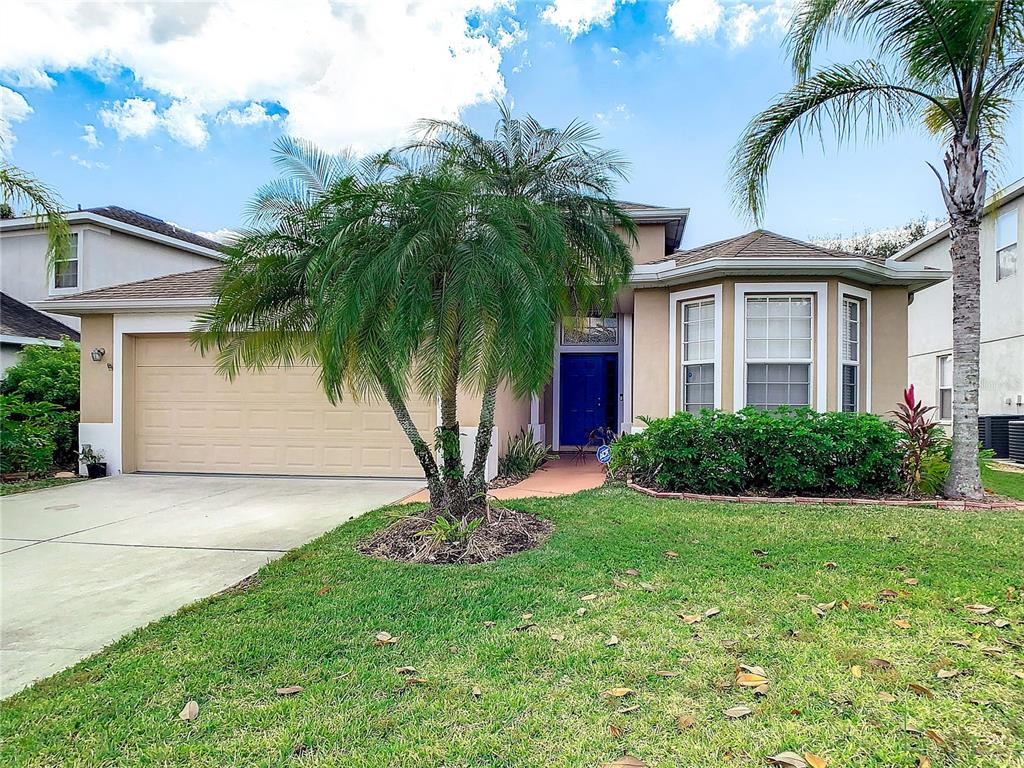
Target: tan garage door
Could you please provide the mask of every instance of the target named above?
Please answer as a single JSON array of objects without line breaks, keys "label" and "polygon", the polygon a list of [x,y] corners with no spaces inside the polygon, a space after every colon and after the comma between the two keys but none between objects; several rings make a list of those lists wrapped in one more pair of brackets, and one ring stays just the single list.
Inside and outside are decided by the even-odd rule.
[{"label": "tan garage door", "polygon": [[[199,356],[183,335],[137,336],[135,343],[134,420],[136,470],[143,471],[390,477],[419,477],[423,473],[389,406],[380,402],[358,403],[347,401],[338,407],[331,406],[319,386],[315,369],[304,367],[274,369],[261,373],[242,373],[233,383],[218,374],[211,359]],[[410,410],[425,439],[429,440],[436,423],[436,407],[428,401],[410,402]]]}]

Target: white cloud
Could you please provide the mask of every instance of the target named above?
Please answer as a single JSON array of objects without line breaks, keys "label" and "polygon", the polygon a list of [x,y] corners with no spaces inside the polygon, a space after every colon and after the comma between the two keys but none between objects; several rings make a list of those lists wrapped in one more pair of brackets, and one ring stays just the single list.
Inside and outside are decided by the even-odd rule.
[{"label": "white cloud", "polygon": [[595,121],[605,126],[609,126],[614,122],[620,121],[627,122],[633,118],[633,114],[624,103],[618,103],[613,109],[606,112],[595,112],[594,117]]},{"label": "white cloud", "polygon": [[587,32],[595,26],[606,26],[614,14],[616,6],[616,0],[555,0],[541,11],[540,18],[549,23],[562,29],[570,40]]},{"label": "white cloud", "polygon": [[[27,79],[75,69],[103,78],[123,68],[131,71],[144,95],[103,110],[104,120],[122,137],[147,135],[162,126],[177,140],[196,147],[205,143],[208,123],[225,109],[247,109],[252,102],[279,103],[287,112],[284,129],[335,150],[352,144],[357,150],[377,149],[400,140],[411,123],[422,116],[456,119],[462,109],[504,94],[504,82],[500,73],[501,49],[522,34],[512,25],[499,34],[497,24],[470,25],[466,15],[509,15],[502,0],[456,0],[421,3],[385,0],[340,4],[322,0],[296,0],[285,10],[277,3],[228,0],[191,4],[126,2],[114,4],[51,1],[43,3],[13,3],[4,9],[5,26],[19,31],[0,46],[0,73]],[[132,113],[124,111],[128,103],[137,103]],[[171,104],[159,112],[155,102]]]},{"label": "white cloud", "polygon": [[676,39],[686,43],[693,43],[701,39],[712,39],[723,29],[730,46],[736,48],[746,46],[757,34],[768,33],[778,34],[787,31],[795,5],[795,0],[776,0],[755,3],[715,0],[673,0],[666,12],[670,30]]},{"label": "white cloud", "polygon": [[262,104],[256,102],[252,102],[243,109],[232,108],[221,112],[217,117],[217,122],[241,126],[246,126],[279,120],[280,114],[270,115]]},{"label": "white cloud", "polygon": [[156,113],[156,104],[153,100],[138,98],[132,98],[112,104],[112,107],[101,109],[98,114],[102,124],[116,131],[119,139],[146,137],[160,125],[160,119]]},{"label": "white cloud", "polygon": [[98,139],[95,126],[90,124],[83,125],[83,133],[80,139],[91,149],[97,149],[102,147],[102,142]]},{"label": "white cloud", "polygon": [[667,17],[670,31],[676,38],[685,42],[693,42],[702,37],[712,37],[718,30],[723,14],[723,6],[716,0],[673,0],[667,10]]},{"label": "white cloud", "polygon": [[90,170],[96,169],[97,170],[106,170],[110,167],[105,163],[98,161],[92,161],[81,157],[75,154],[71,154],[69,157],[70,160],[83,167]]},{"label": "white cloud", "polygon": [[33,110],[21,94],[0,84],[0,158],[5,158],[9,156],[16,141],[16,137],[13,130],[13,123],[25,120]]},{"label": "white cloud", "polygon": [[225,244],[230,244],[239,237],[239,232],[230,228],[222,228],[212,231],[195,231],[195,234]]}]

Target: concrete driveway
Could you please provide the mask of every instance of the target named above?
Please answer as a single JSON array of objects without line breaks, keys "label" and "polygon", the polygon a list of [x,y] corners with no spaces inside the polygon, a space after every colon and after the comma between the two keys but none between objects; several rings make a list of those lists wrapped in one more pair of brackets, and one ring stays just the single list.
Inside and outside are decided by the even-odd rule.
[{"label": "concrete driveway", "polygon": [[97,651],[132,630],[240,581],[270,560],[368,510],[398,500],[422,487],[422,481],[382,480],[126,475],[2,498],[0,506],[0,697],[6,696]]}]

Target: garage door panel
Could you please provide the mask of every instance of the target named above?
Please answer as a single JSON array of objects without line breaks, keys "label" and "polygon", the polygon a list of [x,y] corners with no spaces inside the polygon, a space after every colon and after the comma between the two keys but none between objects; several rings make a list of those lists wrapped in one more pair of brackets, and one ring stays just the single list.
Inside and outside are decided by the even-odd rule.
[{"label": "garage door panel", "polygon": [[[309,367],[277,368],[257,373],[242,372],[232,383],[216,372],[213,358],[201,358],[181,335],[138,336],[136,346],[135,395],[136,458],[139,470],[354,476],[422,476],[422,472],[405,436],[386,403],[346,401],[336,407],[331,405],[319,386],[316,370]],[[431,402],[415,400],[408,405],[415,421],[429,440],[436,422],[436,409]]]}]

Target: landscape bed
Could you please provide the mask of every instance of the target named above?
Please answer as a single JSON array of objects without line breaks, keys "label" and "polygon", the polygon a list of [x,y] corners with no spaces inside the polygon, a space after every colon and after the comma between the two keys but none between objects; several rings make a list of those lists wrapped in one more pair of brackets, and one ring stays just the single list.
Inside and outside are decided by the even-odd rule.
[{"label": "landscape bed", "polygon": [[[652,499],[618,485],[571,496],[506,503],[554,522],[553,536],[533,550],[477,566],[410,565],[365,557],[353,548],[405,507],[371,512],[269,565],[243,587],[196,604],[121,640],[100,654],[5,701],[0,761],[5,765],[530,766],[600,766],[630,754],[650,766],[707,765],[765,766],[767,757],[786,751],[819,755],[831,766],[916,766],[923,755],[935,766],[1024,766],[1024,666],[1021,662],[1024,512],[873,507],[724,504]],[[762,695],[739,683],[740,664],[761,669],[768,681]],[[199,705],[197,718],[183,722],[178,715],[191,699]],[[723,712],[745,705],[752,714],[733,719]]]}]

